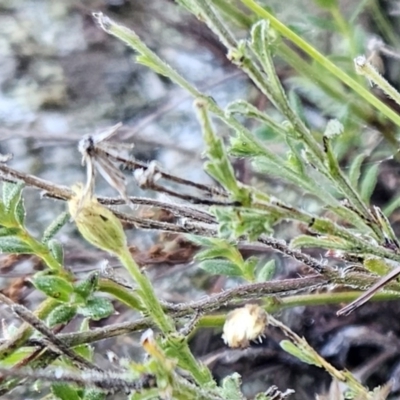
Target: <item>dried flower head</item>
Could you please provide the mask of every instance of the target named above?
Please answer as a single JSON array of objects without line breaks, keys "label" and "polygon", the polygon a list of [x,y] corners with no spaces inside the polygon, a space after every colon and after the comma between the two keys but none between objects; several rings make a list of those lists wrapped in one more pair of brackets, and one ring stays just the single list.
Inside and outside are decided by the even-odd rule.
[{"label": "dried flower head", "polygon": [[228,314],[224,325],[222,338],[229,347],[236,348],[244,348],[249,346],[249,342],[258,338],[261,341],[268,319],[267,318],[267,313],[259,306],[255,304],[248,304],[243,307],[235,309]]},{"label": "dried flower head", "polygon": [[120,220],[107,208],[98,203],[97,199],[87,195],[83,192],[82,185],[77,185],[72,188],[75,194],[68,202],[69,212],[75,221],[79,231],[86,240],[95,246],[114,254],[118,255],[127,245],[126,237]]},{"label": "dried flower head", "polygon": [[119,123],[114,126],[98,134],[85,136],[79,141],[78,149],[82,155],[82,165],[87,165],[87,183],[84,192],[84,197],[93,193],[94,187],[95,173],[96,169],[112,187],[117,190],[126,203],[130,204],[126,189],[126,181],[125,177],[118,167],[118,158],[132,148],[133,144],[112,143],[107,140],[114,136],[123,123]]}]

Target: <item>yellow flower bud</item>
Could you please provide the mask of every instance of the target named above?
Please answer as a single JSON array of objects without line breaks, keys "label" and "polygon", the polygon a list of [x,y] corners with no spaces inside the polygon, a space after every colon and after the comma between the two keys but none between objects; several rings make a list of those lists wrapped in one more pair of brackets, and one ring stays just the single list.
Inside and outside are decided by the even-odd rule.
[{"label": "yellow flower bud", "polygon": [[258,338],[261,340],[267,323],[267,313],[262,308],[255,304],[248,304],[243,307],[235,309],[228,314],[224,325],[222,338],[229,347],[236,348],[240,347],[244,348],[249,346],[249,342]]},{"label": "yellow flower bud", "polygon": [[125,234],[120,220],[107,208],[98,203],[97,199],[88,194],[84,195],[82,185],[76,185],[71,189],[76,193],[68,202],[69,212],[74,220],[80,232],[85,239],[96,247],[117,255],[121,254],[121,251],[126,248],[127,242]]}]

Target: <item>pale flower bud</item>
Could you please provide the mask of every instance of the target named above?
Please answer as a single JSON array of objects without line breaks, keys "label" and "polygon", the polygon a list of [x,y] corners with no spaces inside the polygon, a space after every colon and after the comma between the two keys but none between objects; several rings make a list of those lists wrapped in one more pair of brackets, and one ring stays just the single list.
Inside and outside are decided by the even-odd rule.
[{"label": "pale flower bud", "polygon": [[119,255],[123,249],[127,246],[127,242],[123,227],[119,219],[107,208],[98,203],[97,199],[88,195],[83,195],[82,185],[75,185],[72,190],[76,193],[68,202],[69,211],[83,237],[90,243],[99,248],[114,254]]},{"label": "pale flower bud", "polygon": [[258,338],[261,341],[268,319],[267,318],[267,313],[259,306],[255,304],[248,304],[243,307],[235,309],[228,314],[224,325],[222,338],[229,347],[236,348],[240,347],[244,348],[249,346],[249,342]]}]

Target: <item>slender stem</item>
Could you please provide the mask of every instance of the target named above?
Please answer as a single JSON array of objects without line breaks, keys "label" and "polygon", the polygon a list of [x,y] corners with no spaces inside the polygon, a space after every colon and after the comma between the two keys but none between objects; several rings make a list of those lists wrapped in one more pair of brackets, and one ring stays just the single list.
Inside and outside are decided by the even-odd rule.
[{"label": "slender stem", "polygon": [[143,302],[146,307],[147,311],[155,322],[165,334],[167,334],[174,331],[175,329],[173,322],[164,312],[154,292],[154,290],[148,278],[142,274],[139,267],[132,257],[127,247],[125,248],[119,253],[119,261],[123,264],[139,287],[138,292]]},{"label": "slender stem", "polygon": [[98,290],[106,293],[110,294],[123,303],[129,307],[135,310],[142,310],[142,312],[144,308],[142,302],[137,295],[133,293],[133,289],[126,288],[114,281],[109,279],[101,278],[98,282]]},{"label": "slender stem", "polygon": [[[27,323],[23,323],[11,339],[7,341],[0,345],[0,361],[6,358],[15,352],[18,348],[22,347],[25,343],[32,335],[34,331],[31,325]],[[48,298],[40,304],[38,308],[35,310],[34,314],[37,318],[42,319],[46,318],[55,307],[59,304],[56,300]]]},{"label": "slender stem", "polygon": [[356,92],[366,101],[372,105],[384,115],[398,126],[400,126],[400,116],[368,91],[328,59],[276,18],[268,11],[259,5],[253,0],[241,0],[247,7],[260,17],[269,20],[272,27],[299,47],[303,51],[306,53],[344,83]]},{"label": "slender stem", "polygon": [[[142,274],[138,266],[132,257],[127,246],[119,253],[119,258],[121,262],[126,268],[139,286],[138,292],[144,305],[146,306],[146,310],[153,320],[167,337],[167,341],[172,347],[176,342],[171,338],[177,334],[173,320],[166,314],[156,296],[152,285],[148,278]],[[209,370],[198,362],[192,354],[186,341],[180,341],[178,356],[182,366],[192,373],[193,377],[200,386],[213,382],[212,376]]]},{"label": "slender stem", "polygon": [[358,74],[365,76],[368,80],[376,85],[386,94],[393,99],[396,103],[400,105],[400,94],[367,60],[364,56],[359,56],[354,59],[355,67]]}]

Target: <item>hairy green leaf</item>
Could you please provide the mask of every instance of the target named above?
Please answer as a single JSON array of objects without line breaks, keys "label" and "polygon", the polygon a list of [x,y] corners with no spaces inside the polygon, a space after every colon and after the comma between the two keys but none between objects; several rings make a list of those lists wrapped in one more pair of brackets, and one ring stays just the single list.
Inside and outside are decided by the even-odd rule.
[{"label": "hairy green leaf", "polygon": [[275,272],[276,268],[276,264],[274,259],[270,259],[265,265],[260,268],[256,275],[256,278],[257,282],[265,282],[271,280]]},{"label": "hairy green leaf", "polygon": [[77,306],[76,305],[68,304],[62,304],[53,309],[52,311],[47,318],[49,326],[52,327],[59,324],[65,324],[69,322],[73,319],[76,314],[77,310]]},{"label": "hairy green leaf", "polygon": [[288,340],[282,340],[279,344],[282,349],[295,357],[305,363],[312,365],[320,366],[320,363],[311,355],[305,349],[301,349],[300,347],[295,345],[295,344]]},{"label": "hairy green leaf", "polygon": [[34,253],[30,246],[17,237],[15,236],[3,236],[1,237],[0,238],[0,253],[21,254],[30,254]]},{"label": "hairy green leaf", "polygon": [[56,218],[52,223],[48,226],[43,234],[42,241],[43,244],[47,244],[59,231],[68,221],[70,217],[69,213],[68,212],[64,212],[59,215]]},{"label": "hairy green leaf", "polygon": [[79,308],[79,313],[84,316],[96,321],[101,319],[106,318],[113,314],[115,311],[112,303],[109,299],[101,297],[93,297],[88,299],[85,306]]},{"label": "hairy green leaf", "polygon": [[79,395],[78,394],[78,390],[74,388],[74,386],[70,384],[59,382],[51,384],[51,390],[53,394],[57,399],[62,400],[81,400]]},{"label": "hairy green leaf", "polygon": [[73,291],[73,287],[72,284],[62,277],[50,275],[36,275],[32,281],[35,287],[39,290],[43,292],[47,295],[59,301],[64,302],[68,302]]},{"label": "hairy green leaf", "polygon": [[62,265],[64,261],[63,247],[59,241],[55,239],[52,239],[47,242],[47,246],[49,249],[53,257]]},{"label": "hairy green leaf", "polygon": [[242,272],[240,268],[235,264],[231,261],[218,259],[214,259],[212,260],[207,260],[200,263],[199,267],[209,273],[214,275],[237,276],[241,276]]},{"label": "hairy green leaf", "polygon": [[362,179],[360,186],[360,193],[363,200],[368,204],[369,204],[371,196],[375,188],[377,181],[379,169],[379,165],[375,164],[368,168],[365,174]]}]

